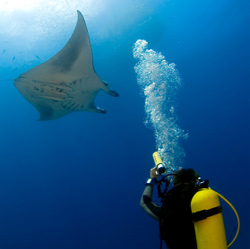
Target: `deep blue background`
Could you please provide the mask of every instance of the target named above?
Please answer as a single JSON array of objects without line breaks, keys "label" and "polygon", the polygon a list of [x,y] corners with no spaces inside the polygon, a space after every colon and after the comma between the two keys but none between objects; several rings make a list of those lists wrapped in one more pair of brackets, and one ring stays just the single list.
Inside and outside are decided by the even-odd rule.
[{"label": "deep blue background", "polygon": [[[82,9],[83,3],[77,5],[70,24],[57,27],[62,32],[48,40],[50,36],[33,42],[31,48],[24,48],[23,52],[16,48],[20,43],[29,44],[31,37],[24,34],[20,39],[0,32],[0,78],[1,106],[0,121],[0,249],[30,249],[131,248],[159,248],[159,237],[158,224],[144,213],[139,206],[140,197],[144,187],[143,183],[153,165],[152,154],[155,149],[154,132],[144,126],[144,99],[136,82],[136,76],[133,68],[136,62],[132,55],[132,45],[138,39],[146,39],[153,50],[161,52],[169,62],[175,63],[183,81],[183,85],[177,96],[177,109],[180,127],[189,132],[189,138],[182,144],[187,155],[183,167],[197,169],[203,177],[210,180],[210,186],[230,200],[238,211],[241,219],[241,229],[239,237],[231,248],[250,248],[250,218],[249,182],[250,152],[250,73],[249,4],[247,0],[216,0],[207,1],[191,0],[151,1],[113,1],[107,1],[103,10],[92,16]],[[109,110],[106,115],[82,112],[74,113],[57,120],[37,123],[38,113],[19,93],[9,79],[13,79],[28,69],[48,59],[65,44],[73,30],[76,19],[76,9],[81,10],[86,19],[92,45],[95,68],[99,75],[120,94],[120,98],[113,98],[103,93],[99,94],[96,101],[99,106]],[[231,210],[223,203],[225,224],[228,237],[236,225],[236,220]],[[23,19],[26,14],[17,10],[9,15],[9,23],[18,13]],[[99,32],[106,28],[109,32],[101,36]],[[47,13],[45,5],[38,13]],[[60,12],[55,8],[55,16]],[[94,9],[99,7],[92,3]],[[62,1],[58,1],[59,8]]]}]

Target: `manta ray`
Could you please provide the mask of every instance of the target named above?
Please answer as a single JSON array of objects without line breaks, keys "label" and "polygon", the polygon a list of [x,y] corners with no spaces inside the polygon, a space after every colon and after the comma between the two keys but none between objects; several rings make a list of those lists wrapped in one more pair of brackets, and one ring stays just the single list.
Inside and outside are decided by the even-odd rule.
[{"label": "manta ray", "polygon": [[87,111],[99,113],[106,113],[106,111],[96,106],[94,101],[100,89],[112,96],[119,97],[118,93],[110,89],[109,85],[98,76],[94,69],[92,53],[90,41],[86,25],[83,16],[80,11],[77,11],[78,15],[78,18],[76,26],[71,37],[64,47],[55,55],[50,59],[20,75],[14,82],[15,85],[24,98],[32,104],[40,113],[40,120],[50,120],[59,118],[76,111]]}]

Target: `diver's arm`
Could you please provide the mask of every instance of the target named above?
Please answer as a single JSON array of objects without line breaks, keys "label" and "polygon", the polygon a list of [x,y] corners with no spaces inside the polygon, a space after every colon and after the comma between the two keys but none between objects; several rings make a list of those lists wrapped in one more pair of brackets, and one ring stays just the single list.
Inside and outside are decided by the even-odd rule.
[{"label": "diver's arm", "polygon": [[154,185],[152,184],[148,185],[147,185],[143,193],[140,201],[140,205],[143,209],[147,213],[153,218],[157,220],[159,220],[161,209],[161,207],[152,202],[152,198]]}]

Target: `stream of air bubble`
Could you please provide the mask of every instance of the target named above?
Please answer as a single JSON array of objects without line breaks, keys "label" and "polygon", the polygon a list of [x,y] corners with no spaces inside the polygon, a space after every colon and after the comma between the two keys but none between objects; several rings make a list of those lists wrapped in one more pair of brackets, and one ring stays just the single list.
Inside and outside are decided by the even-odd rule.
[{"label": "stream of air bubble", "polygon": [[153,128],[155,136],[157,150],[163,161],[166,167],[166,172],[170,173],[182,167],[183,161],[185,157],[185,153],[180,144],[180,141],[187,138],[188,134],[181,129],[177,123],[177,116],[175,112],[175,96],[181,85],[181,80],[178,71],[175,67],[175,63],[168,63],[163,55],[150,49],[147,49],[148,45],[147,41],[143,40],[137,40],[133,47],[133,55],[138,61],[134,68],[137,75],[137,81],[145,97],[145,114],[146,112],[145,126]]}]

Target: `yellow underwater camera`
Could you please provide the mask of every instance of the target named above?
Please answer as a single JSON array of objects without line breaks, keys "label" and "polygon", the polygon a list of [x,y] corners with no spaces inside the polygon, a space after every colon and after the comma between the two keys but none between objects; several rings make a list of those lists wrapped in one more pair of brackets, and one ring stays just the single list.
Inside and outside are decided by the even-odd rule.
[{"label": "yellow underwater camera", "polygon": [[165,173],[166,169],[160,157],[158,152],[154,152],[153,154],[153,158],[155,163],[156,169],[156,171],[159,176],[160,173],[160,175],[164,173]]},{"label": "yellow underwater camera", "polygon": [[[203,184],[198,187],[198,191],[194,195],[191,201],[191,207],[196,238],[197,245],[197,249],[225,249],[229,247],[233,244],[237,237],[239,233],[240,226],[240,222],[239,217],[237,212],[231,203],[225,198],[221,195],[210,188],[207,184]],[[234,238],[231,242],[227,244],[226,236],[223,218],[222,213],[222,208],[220,204],[219,197],[225,201],[233,210],[237,218],[238,226],[236,234]],[[161,174],[165,173],[166,169],[158,153],[159,152],[153,152],[153,157],[158,174]],[[162,180],[158,181],[160,184],[167,176],[176,175],[172,173],[164,176]]]}]

